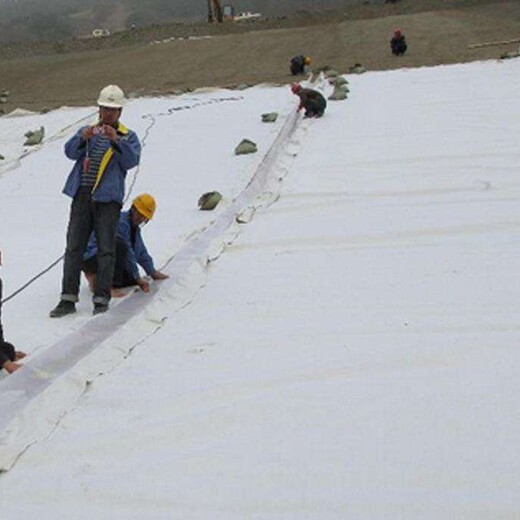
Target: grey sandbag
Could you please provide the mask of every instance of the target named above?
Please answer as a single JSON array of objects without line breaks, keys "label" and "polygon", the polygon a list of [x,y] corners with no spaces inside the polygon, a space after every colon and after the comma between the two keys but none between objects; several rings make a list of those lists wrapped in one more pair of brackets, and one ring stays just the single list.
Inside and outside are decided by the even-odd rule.
[{"label": "grey sandbag", "polygon": [[334,78],[331,78],[329,82],[333,85],[337,87],[337,86],[348,85],[348,80],[342,76],[338,76]]},{"label": "grey sandbag", "polygon": [[39,130],[34,131],[30,131],[25,134],[24,134],[27,138],[24,144],[24,146],[31,146],[39,144],[42,142],[44,135],[44,128],[42,125]]},{"label": "grey sandbag", "polygon": [[243,139],[240,143],[235,149],[235,155],[237,155],[248,154],[257,152],[257,145],[253,142],[252,141],[247,139]]},{"label": "grey sandbag", "polygon": [[198,205],[200,210],[213,210],[218,204],[222,199],[222,195],[217,191],[210,191],[212,192],[207,192],[202,195],[201,196],[198,201]]},{"label": "grey sandbag", "polygon": [[508,59],[515,58],[520,56],[520,52],[516,51],[512,51],[510,52],[506,52],[500,56],[500,59]]},{"label": "grey sandbag", "polygon": [[262,114],[262,121],[270,123],[270,122],[274,122],[277,120],[278,114],[277,112],[274,112],[270,113],[266,113]]},{"label": "grey sandbag", "polygon": [[344,88],[336,86],[333,92],[328,98],[330,100],[343,100],[347,99],[347,92]]},{"label": "grey sandbag", "polygon": [[357,74],[361,74],[366,72],[366,68],[361,65],[362,64],[357,63],[353,66],[349,67],[349,72],[352,73]]},{"label": "grey sandbag", "polygon": [[333,69],[329,69],[325,71],[324,70],[325,77],[328,78],[334,78],[338,76],[339,74],[339,72]]}]

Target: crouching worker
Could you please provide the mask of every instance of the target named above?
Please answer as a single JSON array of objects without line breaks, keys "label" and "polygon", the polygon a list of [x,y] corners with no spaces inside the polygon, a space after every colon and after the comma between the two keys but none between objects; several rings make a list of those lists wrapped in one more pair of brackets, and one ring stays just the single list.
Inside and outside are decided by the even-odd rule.
[{"label": "crouching worker", "polygon": [[292,58],[290,62],[290,69],[292,76],[306,73],[305,72],[305,67],[310,65],[312,61],[310,57],[301,55],[299,55]]},{"label": "crouching worker", "polygon": [[300,103],[298,107],[298,112],[305,108],[305,117],[319,117],[323,116],[327,104],[325,99],[322,94],[315,90],[307,88],[302,88],[300,84],[294,82],[291,87],[292,92],[300,98]]},{"label": "crouching worker", "polygon": [[[145,292],[150,292],[150,287],[149,283],[145,278],[140,276],[138,265],[154,280],[162,280],[169,277],[156,269],[152,258],[148,252],[141,235],[141,227],[152,219],[156,208],[155,198],[148,194],[141,194],[134,199],[130,210],[121,213],[117,226],[116,235],[116,244],[115,265],[112,286],[112,295],[116,297],[123,295],[117,289],[137,285]],[[97,244],[95,236],[92,234],[83,257],[82,269],[86,276],[91,290],[95,288],[95,281],[98,267],[97,262]]]},{"label": "crouching worker", "polygon": [[[0,367],[6,370],[10,374],[20,368],[20,365],[15,362],[27,356],[24,352],[16,351],[14,346],[10,342],[5,341],[1,321],[1,311],[2,289],[2,281],[0,278]],[[1,256],[0,258],[0,265],[1,263]]]}]

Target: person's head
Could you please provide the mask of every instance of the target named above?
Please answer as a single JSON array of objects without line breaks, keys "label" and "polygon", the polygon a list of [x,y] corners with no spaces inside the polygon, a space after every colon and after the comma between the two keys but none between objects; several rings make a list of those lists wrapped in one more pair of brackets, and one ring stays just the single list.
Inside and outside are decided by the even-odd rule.
[{"label": "person's head", "polygon": [[300,84],[295,82],[296,83],[292,83],[291,88],[291,90],[294,94],[298,94],[301,90],[302,88]]},{"label": "person's head", "polygon": [[312,62],[312,61],[311,57],[307,56],[304,59],[304,63],[306,66],[310,66]]},{"label": "person's head", "polygon": [[156,208],[156,202],[153,196],[147,193],[139,194],[132,202],[131,211],[132,225],[139,226],[145,224],[153,218]]},{"label": "person's head", "polygon": [[403,34],[402,33],[401,29],[397,28],[399,29],[395,29],[394,34],[394,36],[399,37]]},{"label": "person's head", "polygon": [[118,121],[122,111],[123,106],[126,100],[123,91],[116,85],[108,85],[101,90],[98,99],[97,103],[99,107],[99,117],[102,124],[114,125]]}]

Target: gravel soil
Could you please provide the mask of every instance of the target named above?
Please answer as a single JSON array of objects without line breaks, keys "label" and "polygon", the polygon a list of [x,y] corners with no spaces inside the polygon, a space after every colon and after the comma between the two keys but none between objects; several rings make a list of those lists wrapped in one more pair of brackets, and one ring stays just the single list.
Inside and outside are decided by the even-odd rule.
[{"label": "gravel soil", "polygon": [[[10,90],[9,101],[0,107],[6,113],[16,108],[35,110],[49,109],[65,105],[93,105],[100,88],[111,83],[119,84],[130,96],[176,92],[180,90],[214,86],[227,87],[268,82],[287,83],[291,81],[288,64],[294,54],[311,55],[314,68],[330,66],[343,73],[355,63],[361,63],[370,71],[425,66],[499,58],[505,52],[517,50],[520,43],[520,2],[516,0],[403,0],[395,4],[357,6],[322,12],[300,11],[291,16],[279,17],[253,23],[195,24],[171,24],[118,33],[107,38],[78,40],[40,44],[22,44],[0,47],[0,88]],[[407,38],[409,49],[405,56],[398,58],[390,54],[389,40],[396,27],[401,28]],[[472,48],[473,43],[509,42]]]}]

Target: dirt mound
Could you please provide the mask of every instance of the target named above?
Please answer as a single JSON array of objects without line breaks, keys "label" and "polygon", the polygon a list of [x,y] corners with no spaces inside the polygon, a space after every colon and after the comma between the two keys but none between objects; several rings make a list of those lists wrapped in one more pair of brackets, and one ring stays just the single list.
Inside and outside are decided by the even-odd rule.
[{"label": "dirt mound", "polygon": [[[242,83],[276,82],[287,83],[292,80],[287,66],[291,56],[302,53],[312,55],[314,66],[330,65],[344,73],[355,63],[362,63],[368,70],[375,70],[434,65],[497,58],[505,51],[516,50],[518,44],[469,48],[470,44],[520,38],[520,2],[509,0],[403,0],[395,4],[352,6],[332,11],[300,11],[291,16],[284,16],[238,24],[172,24],[118,33],[106,38],[70,41],[50,44],[12,46],[0,48],[0,87],[11,91],[9,102],[2,108],[6,111],[19,107],[34,109],[50,108],[63,105],[92,104],[100,87],[114,82],[136,95],[152,93],[171,93],[181,89],[205,86],[230,86]],[[388,42],[395,27],[402,27],[410,47],[404,58],[397,58],[390,54]]]}]

